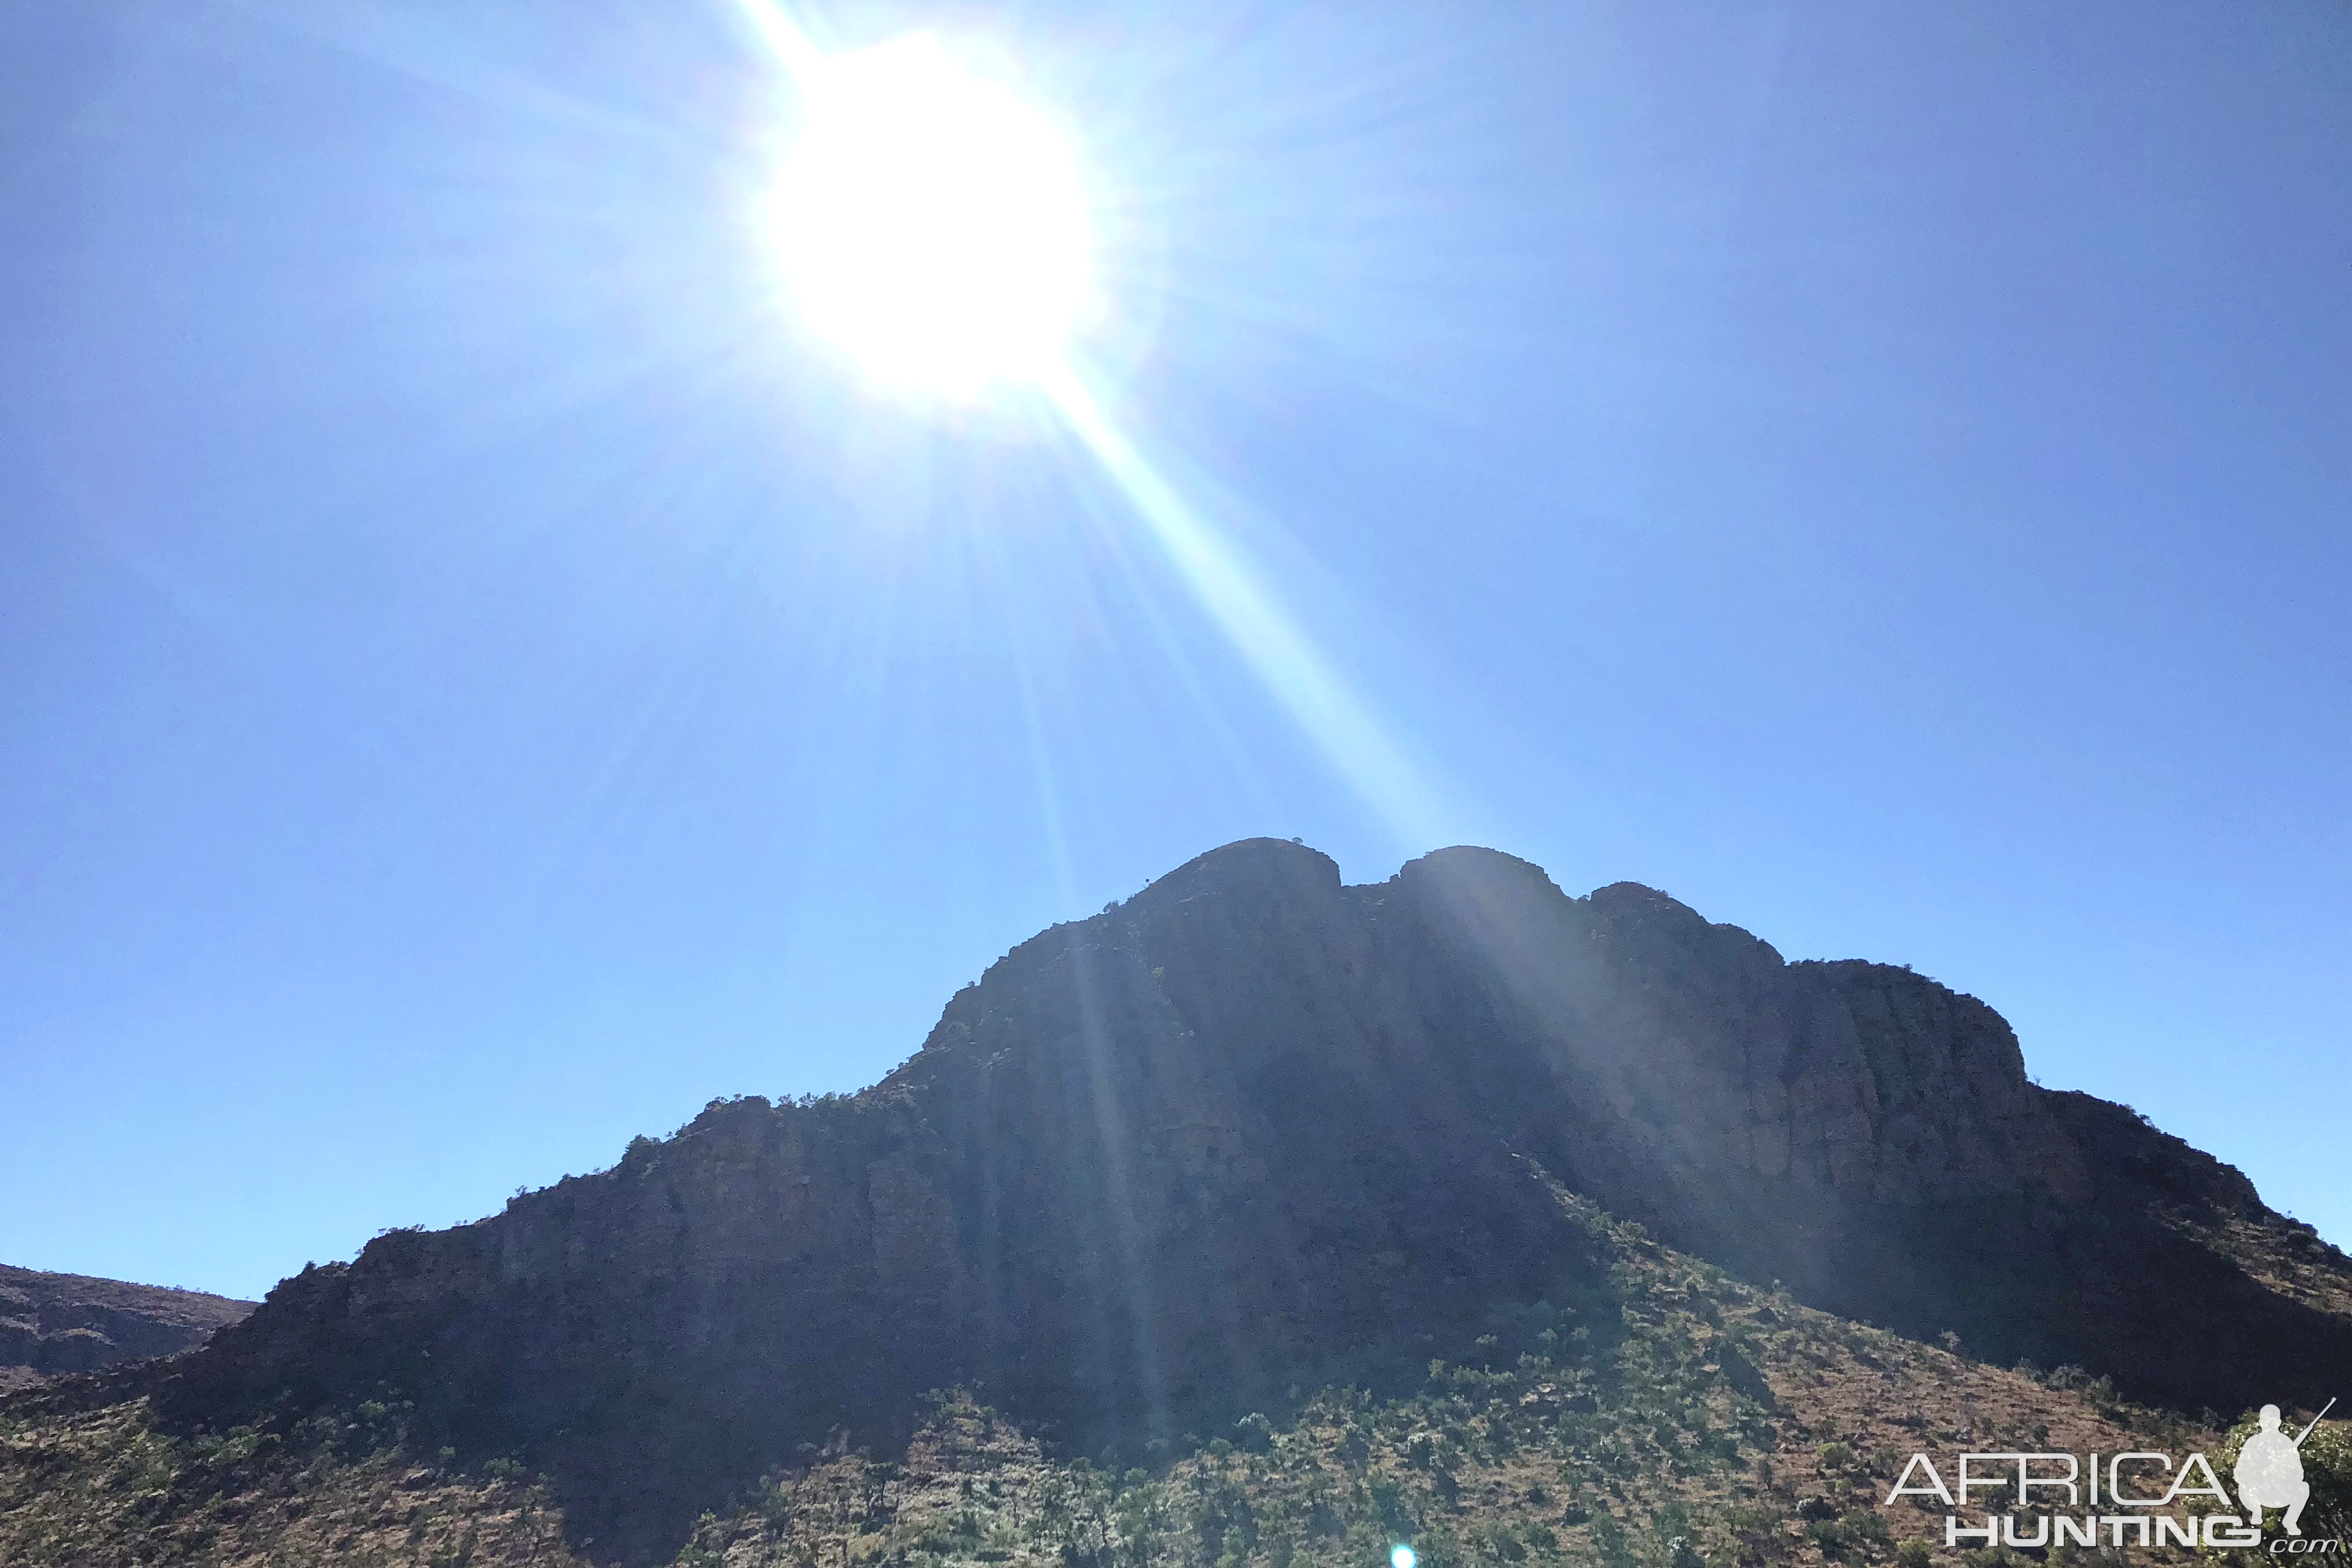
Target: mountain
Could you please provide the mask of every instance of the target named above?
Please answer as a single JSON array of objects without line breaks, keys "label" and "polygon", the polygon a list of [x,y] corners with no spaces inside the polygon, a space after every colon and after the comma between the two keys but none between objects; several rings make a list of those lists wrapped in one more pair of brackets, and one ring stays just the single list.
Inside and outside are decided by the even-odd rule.
[{"label": "mountain", "polygon": [[[1914,1451],[2207,1449],[2226,1475],[2252,1421],[2227,1435],[2121,1400],[2108,1383],[2073,1368],[2005,1370],[1816,1312],[1669,1249],[1580,1198],[1561,1200],[1607,1267],[1607,1286],[1579,1302],[1496,1312],[1462,1362],[1433,1358],[1403,1385],[1306,1390],[1278,1421],[1258,1413],[1123,1473],[1066,1453],[961,1389],[924,1398],[907,1442],[877,1451],[840,1432],[772,1467],[753,1485],[654,1542],[595,1534],[575,1490],[503,1456],[468,1461],[418,1438],[407,1401],[373,1398],[215,1429],[164,1421],[133,1374],[68,1381],[0,1406],[0,1562],[33,1568],[120,1568],[126,1563],[578,1568],[621,1558],[694,1568],[1362,1568],[1410,1541],[1425,1568],[1912,1568],[1941,1559],[1960,1568],[2025,1568],[2016,1553],[1943,1552],[1939,1506],[1881,1501]],[[2315,1497],[2304,1522],[2312,1537],[2352,1535],[2352,1423],[2325,1423],[2304,1448]],[[2189,1568],[2186,1555],[2159,1548],[2137,1556]],[[2124,1555],[2094,1552],[2074,1561],[2103,1567]]]},{"label": "mountain", "polygon": [[[339,1455],[345,1478],[433,1455],[404,1485],[463,1490],[480,1541],[521,1552],[519,1518],[560,1515],[566,1546],[606,1561],[735,1552],[756,1514],[768,1544],[843,1465],[906,1466],[984,1420],[1056,1496],[1131,1471],[1101,1507],[1144,1509],[1104,1540],[1150,1540],[1149,1489],[1228,1461],[1237,1432],[1267,1453],[1334,1454],[1355,1489],[1332,1533],[1290,1532],[1294,1551],[1403,1515],[1373,1495],[1391,1443],[1402,1489],[1461,1418],[1448,1365],[1520,1403],[1479,1416],[1481,1453],[1537,1444],[1563,1476],[1633,1388],[1654,1431],[1578,1519],[1541,1526],[1602,1554],[1617,1521],[1700,1502],[1681,1430],[1721,1465],[1786,1462],[1817,1425],[1929,1410],[1938,1338],[1977,1359],[2067,1368],[2058,1387],[2010,1373],[2028,1426],[2124,1420],[2122,1400],[2213,1416],[2266,1399],[2311,1406],[2352,1381],[2352,1261],[2263,1205],[2243,1176],[2110,1103],[2032,1085],[2012,1032],[1991,1009],[1901,967],[1784,961],[1766,943],[1633,883],[1569,898],[1535,866],[1489,850],[1445,850],[1358,888],[1303,845],[1258,840],[1202,855],[1114,908],[1024,942],[955,998],[917,1056],[863,1093],[789,1103],[720,1100],[669,1140],[636,1139],[613,1169],[521,1197],[474,1226],[382,1236],[352,1263],[306,1270],[194,1357],[51,1395],[32,1416],[54,1473],[168,1453],[181,1476],[206,1440]],[[846,1528],[836,1486],[827,1541],[913,1563],[929,1536]],[[1830,1368],[1859,1358],[1858,1396],[1790,1420]],[[250,1489],[272,1486],[253,1448],[222,1474]],[[1320,1520],[1301,1491],[1263,1508]]]},{"label": "mountain", "polygon": [[168,1355],[197,1346],[217,1330],[242,1319],[255,1304],[199,1292],[0,1265],[0,1389],[26,1385],[51,1375],[89,1372],[129,1359]]}]

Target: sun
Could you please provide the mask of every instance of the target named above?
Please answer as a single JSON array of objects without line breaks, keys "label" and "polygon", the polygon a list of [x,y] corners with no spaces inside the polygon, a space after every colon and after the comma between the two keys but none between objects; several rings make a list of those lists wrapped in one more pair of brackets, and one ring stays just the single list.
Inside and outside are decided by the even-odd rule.
[{"label": "sun", "polygon": [[1033,379],[1055,363],[1086,308],[1090,292],[1090,240],[1079,162],[1053,125],[1003,87],[972,72],[926,33],[817,62],[803,78],[803,123],[786,157],[773,230],[792,293],[808,323],[879,382],[911,392],[967,399],[1002,382]]}]

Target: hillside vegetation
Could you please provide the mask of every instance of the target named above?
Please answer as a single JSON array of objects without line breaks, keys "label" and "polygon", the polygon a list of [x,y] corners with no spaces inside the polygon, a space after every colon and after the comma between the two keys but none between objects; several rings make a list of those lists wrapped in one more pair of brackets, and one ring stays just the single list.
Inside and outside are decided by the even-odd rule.
[{"label": "hillside vegetation", "polygon": [[[837,1439],[763,1477],[726,1510],[707,1514],[667,1563],[733,1568],[1380,1568],[1394,1542],[1411,1542],[1425,1568],[1758,1568],[1764,1564],[1998,1563],[2005,1553],[1946,1552],[1937,1514],[1880,1502],[1909,1452],[2023,1448],[2086,1452],[2150,1445],[2234,1455],[2230,1437],[2177,1416],[2124,1405],[2098,1379],[1994,1367],[1801,1307],[1784,1294],[1748,1288],[1564,1193],[1559,1199],[1606,1251],[1607,1281],[1580,1299],[1498,1312],[1461,1364],[1433,1360],[1414,1389],[1320,1388],[1213,1434],[1179,1434],[1158,1464],[1116,1469],[1050,1449],[971,1390],[942,1390],[904,1451],[877,1454]],[[34,1568],[197,1563],[239,1568],[334,1563],[373,1568],[584,1564],[600,1559],[595,1541],[572,1538],[549,1487],[509,1459],[460,1467],[454,1453],[417,1451],[400,1406],[377,1400],[182,1437],[161,1427],[134,1378],[117,1374],[19,1395],[0,1405],[0,1562]],[[2336,1510],[2352,1495],[2352,1427],[2327,1422],[2307,1448],[2333,1486],[2305,1521],[2307,1534],[2344,1528]]]}]

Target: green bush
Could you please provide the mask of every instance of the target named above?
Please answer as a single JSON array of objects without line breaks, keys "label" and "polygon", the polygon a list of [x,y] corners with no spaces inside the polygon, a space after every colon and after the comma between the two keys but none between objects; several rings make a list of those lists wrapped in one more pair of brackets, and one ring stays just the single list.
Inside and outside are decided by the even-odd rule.
[{"label": "green bush", "polygon": [[1873,1510],[1858,1509],[1847,1512],[1838,1521],[1850,1540],[1884,1546],[1891,1541],[1891,1532],[1884,1518]]},{"label": "green bush", "polygon": [[1843,1521],[1837,1520],[1817,1519],[1806,1524],[1806,1534],[1817,1545],[1825,1560],[1837,1561],[1844,1556],[1853,1542]]},{"label": "green bush", "polygon": [[1633,1560],[1623,1529],[1612,1515],[1601,1514],[1595,1518],[1591,1526],[1591,1538],[1604,1568],[1632,1568]]}]

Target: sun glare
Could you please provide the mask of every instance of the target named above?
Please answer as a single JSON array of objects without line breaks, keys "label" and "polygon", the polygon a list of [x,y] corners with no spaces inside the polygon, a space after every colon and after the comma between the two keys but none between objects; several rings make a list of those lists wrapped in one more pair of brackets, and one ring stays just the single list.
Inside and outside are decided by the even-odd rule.
[{"label": "sun glare", "polygon": [[[1098,463],[1203,609],[1284,707],[1405,847],[1444,841],[1449,811],[1420,766],[1286,607],[1276,586],[1207,511],[1189,499],[1113,413],[1068,340],[1097,305],[1093,245],[1078,159],[1045,118],[924,33],[838,57],[824,53],[776,0],[736,0],[745,17],[791,77],[801,99],[802,126],[785,157],[772,230],[790,289],[811,329],[836,344],[875,381],[923,399],[971,399],[1007,382],[1022,384]],[[1417,1568],[1410,1546],[1397,1544],[1389,1568]]]},{"label": "sun glare", "polygon": [[1077,162],[1050,124],[1002,87],[971,72],[929,35],[916,35],[814,64],[803,78],[804,121],[785,166],[775,229],[793,291],[809,323],[877,380],[908,390],[967,398],[999,382],[1034,378],[1055,360],[1087,302],[1089,286],[1089,239]]}]

